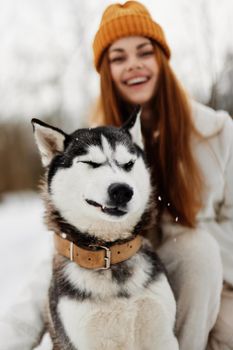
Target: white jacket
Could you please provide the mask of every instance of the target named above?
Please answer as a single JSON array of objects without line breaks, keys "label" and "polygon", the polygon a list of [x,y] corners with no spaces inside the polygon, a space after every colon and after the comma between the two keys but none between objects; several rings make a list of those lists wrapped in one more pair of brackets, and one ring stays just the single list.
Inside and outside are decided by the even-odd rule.
[{"label": "white jacket", "polygon": [[[199,225],[207,230],[214,236],[218,243],[221,250],[224,274],[224,279],[233,285],[233,122],[227,113],[221,111],[217,112],[193,101],[192,106],[195,123],[198,129],[206,138],[204,142],[193,142],[194,152],[203,172],[207,186],[203,196],[204,207],[198,215]],[[17,300],[6,317],[0,321],[0,350],[31,350],[35,346],[36,340],[40,338],[41,331],[43,330],[43,321],[42,317],[43,309],[43,302],[47,293],[51,271],[50,265],[51,261],[48,257],[48,261],[41,264],[41,270],[39,274],[35,276],[35,279],[27,289],[26,294],[22,300]],[[170,237],[188,231],[188,229],[172,221],[168,215],[164,217],[163,225],[165,236]]]},{"label": "white jacket", "polygon": [[[204,177],[205,185],[205,190],[203,194],[203,208],[198,214],[198,226],[203,228],[213,235],[220,247],[223,269],[224,280],[233,285],[233,122],[229,115],[223,111],[215,111],[207,107],[196,102],[192,102],[193,116],[196,127],[206,139],[200,142],[193,141],[193,147],[194,155],[199,164]],[[179,220],[177,223],[171,220],[170,216],[164,214],[163,221],[163,231],[166,238],[174,237],[179,234],[186,232],[188,234],[187,227],[179,225]]]}]

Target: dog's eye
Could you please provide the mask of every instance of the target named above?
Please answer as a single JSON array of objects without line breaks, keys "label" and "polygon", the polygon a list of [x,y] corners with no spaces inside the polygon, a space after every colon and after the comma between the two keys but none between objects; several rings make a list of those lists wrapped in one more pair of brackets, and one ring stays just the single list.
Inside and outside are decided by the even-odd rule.
[{"label": "dog's eye", "polygon": [[98,163],[90,161],[82,161],[80,162],[85,163],[89,165],[93,168],[97,168],[101,166],[101,163]]},{"label": "dog's eye", "polygon": [[131,170],[135,162],[131,160],[132,161],[130,161],[127,163],[126,163],[122,166],[124,170],[129,171]]}]

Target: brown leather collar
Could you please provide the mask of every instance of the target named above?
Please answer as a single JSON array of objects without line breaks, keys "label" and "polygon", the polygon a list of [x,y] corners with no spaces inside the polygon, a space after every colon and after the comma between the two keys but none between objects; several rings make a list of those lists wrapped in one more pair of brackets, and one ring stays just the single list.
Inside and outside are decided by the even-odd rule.
[{"label": "brown leather collar", "polygon": [[125,243],[120,244],[116,244],[110,247],[100,246],[96,246],[99,250],[93,250],[85,248],[80,247],[72,242],[71,242],[54,233],[54,239],[55,247],[57,251],[60,255],[64,256],[72,261],[76,262],[80,266],[89,269],[108,269],[112,264],[116,264],[126,260],[133,256],[140,249],[142,241],[141,236],[137,236],[131,240]]}]

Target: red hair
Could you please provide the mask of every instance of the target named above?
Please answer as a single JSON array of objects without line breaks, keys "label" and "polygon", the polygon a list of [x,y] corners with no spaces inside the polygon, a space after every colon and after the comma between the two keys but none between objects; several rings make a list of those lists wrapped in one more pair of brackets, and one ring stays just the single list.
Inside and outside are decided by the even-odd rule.
[{"label": "red hair", "polygon": [[[142,130],[144,134],[146,152],[148,160],[152,173],[152,183],[157,187],[157,194],[163,199],[158,203],[161,214],[166,207],[176,222],[179,219],[179,223],[191,227],[195,227],[197,213],[201,207],[201,195],[203,188],[203,181],[200,170],[193,156],[191,145],[191,138],[197,136],[201,137],[193,123],[191,112],[187,96],[178,82],[172,70],[166,57],[160,48],[154,44],[155,54],[156,60],[159,66],[159,75],[155,93],[151,105],[153,116],[150,120],[150,127],[146,129],[142,124]],[[129,116],[133,106],[123,100],[117,91],[112,80],[108,59],[107,51],[105,51],[100,69],[101,89],[101,95],[98,107],[100,112],[95,116],[92,117],[92,121],[96,124],[120,126]]]}]

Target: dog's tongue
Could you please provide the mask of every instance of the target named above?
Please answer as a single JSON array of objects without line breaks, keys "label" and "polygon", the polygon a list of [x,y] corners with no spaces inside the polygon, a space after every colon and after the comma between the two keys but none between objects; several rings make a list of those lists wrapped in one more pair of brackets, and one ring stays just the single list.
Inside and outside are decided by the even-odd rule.
[{"label": "dog's tongue", "polygon": [[117,216],[121,216],[126,214],[126,212],[121,210],[116,207],[108,207],[102,206],[101,210],[103,210],[101,211],[107,214]]}]

